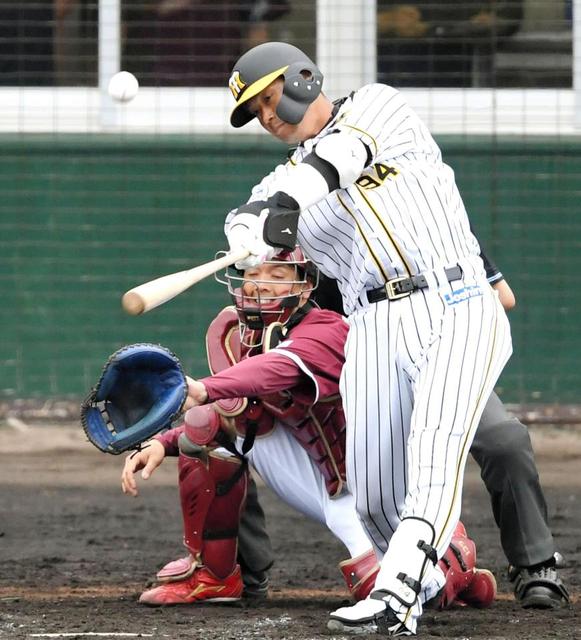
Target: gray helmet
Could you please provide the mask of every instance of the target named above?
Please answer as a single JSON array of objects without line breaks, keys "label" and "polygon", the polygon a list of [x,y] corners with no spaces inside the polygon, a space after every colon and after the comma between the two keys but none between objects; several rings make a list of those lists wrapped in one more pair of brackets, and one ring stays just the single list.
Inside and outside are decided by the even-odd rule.
[{"label": "gray helmet", "polygon": [[322,91],[323,74],[308,56],[295,46],[280,42],[270,42],[256,46],[241,56],[234,66],[229,82],[229,86],[237,103],[229,118],[233,127],[240,128],[255,117],[246,109],[246,103],[260,92],[278,77],[284,77],[283,94],[276,110],[279,118],[285,122],[297,125],[303,118],[308,107]]}]

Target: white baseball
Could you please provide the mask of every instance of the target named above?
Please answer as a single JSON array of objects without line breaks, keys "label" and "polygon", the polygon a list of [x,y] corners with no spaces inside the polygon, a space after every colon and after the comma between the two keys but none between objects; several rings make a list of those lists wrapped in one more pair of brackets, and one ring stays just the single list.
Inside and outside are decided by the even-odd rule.
[{"label": "white baseball", "polygon": [[119,102],[129,102],[137,95],[139,88],[139,84],[137,78],[132,73],[125,71],[121,71],[114,75],[110,80],[108,87],[108,92],[111,98]]}]

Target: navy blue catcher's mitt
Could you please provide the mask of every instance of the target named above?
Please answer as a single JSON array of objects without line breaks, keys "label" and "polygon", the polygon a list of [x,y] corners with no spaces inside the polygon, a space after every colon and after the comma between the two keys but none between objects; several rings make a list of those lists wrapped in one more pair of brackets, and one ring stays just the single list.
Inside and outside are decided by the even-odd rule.
[{"label": "navy blue catcher's mitt", "polygon": [[187,382],[178,358],[166,348],[156,344],[134,344],[122,348],[111,355],[107,361],[99,380],[81,406],[81,422],[88,439],[101,451],[116,454],[138,448],[140,444],[170,425],[180,412],[187,395]]}]

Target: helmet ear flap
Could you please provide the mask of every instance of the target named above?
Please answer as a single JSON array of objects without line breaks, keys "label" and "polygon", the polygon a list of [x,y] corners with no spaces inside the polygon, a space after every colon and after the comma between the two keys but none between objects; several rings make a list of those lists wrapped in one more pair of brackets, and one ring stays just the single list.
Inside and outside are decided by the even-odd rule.
[{"label": "helmet ear flap", "polygon": [[285,82],[284,87],[284,94],[293,99],[307,104],[313,101],[320,93],[322,89],[322,83],[323,77],[320,71],[313,65],[309,65],[302,62],[295,62],[289,66],[284,75]]},{"label": "helmet ear flap", "polygon": [[277,108],[277,114],[282,120],[291,124],[298,124],[303,118],[308,107],[321,93],[323,76],[316,66],[303,61],[292,63],[284,73],[284,81],[283,94]]}]

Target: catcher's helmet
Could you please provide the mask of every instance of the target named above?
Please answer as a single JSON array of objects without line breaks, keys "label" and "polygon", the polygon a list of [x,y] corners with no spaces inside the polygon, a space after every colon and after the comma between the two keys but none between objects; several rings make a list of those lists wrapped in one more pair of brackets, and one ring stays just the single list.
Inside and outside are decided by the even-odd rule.
[{"label": "catcher's helmet", "polygon": [[323,74],[308,56],[295,46],[280,42],[271,42],[258,45],[241,56],[234,66],[229,82],[229,86],[237,103],[231,114],[230,121],[233,127],[239,128],[255,118],[248,110],[246,103],[279,77],[283,76],[284,82],[283,93],[276,110],[279,118],[290,124],[298,124],[303,118],[308,107],[322,91]]},{"label": "catcher's helmet", "polygon": [[[267,297],[260,293],[260,285],[272,282],[251,277],[247,277],[239,271],[231,268],[226,270],[223,277],[217,277],[218,281],[226,285],[235,305],[239,320],[242,342],[248,346],[257,346],[261,343],[263,330],[274,323],[285,325],[299,308],[300,294],[304,292],[312,292],[318,285],[319,272],[315,265],[306,258],[300,248],[296,247],[293,251],[285,251],[263,264],[272,265],[282,262],[294,266],[294,274],[290,279],[283,282],[277,279],[276,284],[285,284],[289,286],[289,291],[281,295]],[[255,286],[251,296],[246,293],[243,284],[251,281]],[[296,291],[297,285],[301,285],[300,291]]]}]

